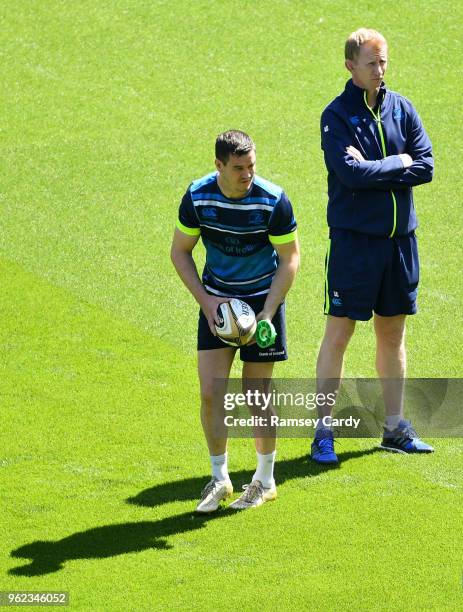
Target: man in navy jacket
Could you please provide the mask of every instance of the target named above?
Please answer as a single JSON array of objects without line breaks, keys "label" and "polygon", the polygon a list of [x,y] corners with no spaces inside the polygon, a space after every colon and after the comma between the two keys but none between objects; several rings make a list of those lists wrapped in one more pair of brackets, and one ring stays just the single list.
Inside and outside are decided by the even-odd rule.
[{"label": "man in navy jacket", "polygon": [[[345,46],[345,64],[352,76],[342,93],[326,107],[321,118],[321,142],[328,174],[328,207],[327,214],[330,236],[326,259],[325,300],[326,328],[317,363],[318,391],[326,393],[336,391],[342,374],[343,356],[358,321],[368,321],[374,312],[374,327],[376,335],[376,369],[382,381],[386,418],[382,447],[397,452],[432,452],[433,448],[418,438],[410,423],[403,419],[403,390],[406,367],[406,357],[404,340],[406,315],[415,314],[419,267],[415,230],[417,226],[412,187],[432,180],[433,172],[432,146],[418,115],[409,100],[399,94],[386,89],[383,79],[387,66],[387,42],[379,32],[362,28],[349,36]],[[327,407],[317,430],[312,447],[312,458],[319,463],[337,463]]]}]

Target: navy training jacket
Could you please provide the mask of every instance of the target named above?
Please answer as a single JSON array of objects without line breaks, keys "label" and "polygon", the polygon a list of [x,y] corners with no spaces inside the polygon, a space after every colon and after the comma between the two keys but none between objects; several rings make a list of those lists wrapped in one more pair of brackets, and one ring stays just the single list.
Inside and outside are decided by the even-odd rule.
[{"label": "navy training jacket", "polygon": [[[321,118],[321,144],[328,173],[328,200],[327,218],[329,227],[348,229],[368,234],[389,237],[409,234],[418,226],[413,199],[412,187],[432,180],[434,166],[431,143],[414,108],[408,99],[395,92],[387,90],[383,82],[379,92],[375,109],[371,109],[367,103],[366,91],[356,86],[349,79],[343,93],[332,101],[323,112]],[[350,144],[361,152],[365,161],[358,162],[345,152]],[[405,169],[398,154],[407,153],[414,159],[412,166]]]}]

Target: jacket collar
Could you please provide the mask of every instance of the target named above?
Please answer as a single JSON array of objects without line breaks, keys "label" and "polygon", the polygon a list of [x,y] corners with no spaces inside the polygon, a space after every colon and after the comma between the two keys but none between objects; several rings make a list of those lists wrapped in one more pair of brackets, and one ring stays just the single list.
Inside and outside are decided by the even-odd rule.
[{"label": "jacket collar", "polygon": [[[365,89],[356,86],[353,82],[351,78],[346,84],[345,89],[345,94],[350,102],[351,102],[357,107],[358,104],[365,105],[364,96]],[[382,81],[378,94],[376,106],[381,106],[383,102],[386,95],[386,87],[384,81]]]}]

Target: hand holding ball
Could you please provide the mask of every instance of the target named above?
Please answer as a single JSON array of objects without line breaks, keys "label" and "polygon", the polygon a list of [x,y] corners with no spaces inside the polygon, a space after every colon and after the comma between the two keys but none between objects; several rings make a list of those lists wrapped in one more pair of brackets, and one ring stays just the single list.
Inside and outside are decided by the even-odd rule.
[{"label": "hand holding ball", "polygon": [[219,325],[215,325],[218,337],[224,342],[232,346],[243,346],[250,342],[255,332],[257,325],[255,314],[252,308],[245,302],[234,297],[230,302],[225,302],[219,305],[218,311]]},{"label": "hand holding ball", "polygon": [[215,325],[218,337],[224,342],[232,346],[243,346],[249,343],[254,338],[260,348],[266,348],[274,344],[277,335],[274,327],[270,320],[262,320],[257,323],[255,313],[249,304],[237,298],[233,298],[230,302],[225,302],[219,305],[218,311],[219,325]]}]

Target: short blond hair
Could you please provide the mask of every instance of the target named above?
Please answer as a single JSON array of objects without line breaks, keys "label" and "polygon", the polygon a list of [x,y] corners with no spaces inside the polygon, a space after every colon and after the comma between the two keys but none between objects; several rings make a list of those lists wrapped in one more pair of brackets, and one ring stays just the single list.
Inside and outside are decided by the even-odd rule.
[{"label": "short blond hair", "polygon": [[388,44],[386,40],[382,34],[374,29],[360,28],[350,34],[345,44],[345,60],[355,60],[359,53],[361,47],[366,41],[375,40]]}]

